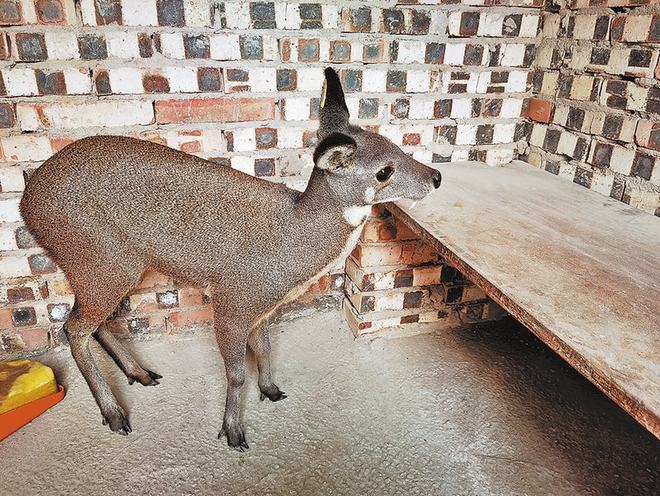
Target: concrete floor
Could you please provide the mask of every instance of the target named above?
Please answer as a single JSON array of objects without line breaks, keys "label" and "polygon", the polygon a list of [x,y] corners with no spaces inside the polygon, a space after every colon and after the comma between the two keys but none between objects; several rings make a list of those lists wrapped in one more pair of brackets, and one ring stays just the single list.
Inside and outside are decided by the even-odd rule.
[{"label": "concrete floor", "polygon": [[103,359],[103,368],[117,395],[130,412],[134,432],[127,437],[115,435],[102,425],[99,412],[67,349],[41,358],[53,366],[69,392],[63,402],[0,444],[0,495],[10,496],[82,494],[107,495],[267,494],[482,495],[596,495],[659,494],[660,443],[513,320],[437,334],[355,343],[338,311],[309,308],[286,315],[272,329],[276,381],[290,397],[279,403],[259,402],[253,363],[244,392],[244,421],[251,450],[244,454],[229,450],[224,441],[216,438],[221,422],[225,383],[221,359],[210,334],[130,343],[145,365],[165,376],[158,387],[129,386],[110,360]]}]

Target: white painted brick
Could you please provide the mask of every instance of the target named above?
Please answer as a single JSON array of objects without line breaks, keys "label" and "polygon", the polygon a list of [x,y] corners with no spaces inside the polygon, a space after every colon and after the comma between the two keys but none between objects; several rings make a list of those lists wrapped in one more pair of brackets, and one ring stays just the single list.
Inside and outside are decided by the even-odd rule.
[{"label": "white painted brick", "polygon": [[338,6],[334,5],[322,4],[323,28],[326,29],[337,29],[339,25],[339,10]]},{"label": "white painted brick", "polygon": [[4,225],[0,225],[0,251],[8,251],[17,249],[15,238],[15,233],[13,227],[8,226]]},{"label": "white painted brick", "polygon": [[627,42],[642,42],[646,41],[651,27],[651,22],[654,16],[646,15],[630,15],[626,17],[623,33],[623,39]]},{"label": "white painted brick", "polygon": [[298,69],[298,91],[311,91],[320,92],[323,85],[324,77],[323,68],[304,68]]},{"label": "white painted brick", "polygon": [[433,153],[431,150],[423,149],[416,148],[413,152],[413,158],[418,161],[424,163],[431,163],[433,158]]},{"label": "white painted brick", "polygon": [[319,38],[319,59],[322,61],[329,61],[330,57],[330,42],[328,38]]},{"label": "white painted brick", "polygon": [[45,160],[51,156],[53,152],[48,138],[44,136],[18,135],[16,136],[1,137],[0,140],[5,157],[5,161],[12,162],[35,161],[40,161]]},{"label": "white painted brick", "polygon": [[469,150],[463,149],[459,150],[454,150],[451,155],[451,161],[454,162],[461,162],[469,160]]},{"label": "white painted brick", "polygon": [[18,167],[4,167],[0,169],[0,187],[2,192],[18,192],[23,191],[25,184],[23,176],[23,171]]},{"label": "white painted brick", "polygon": [[140,69],[131,67],[112,68],[108,71],[111,88],[113,93],[122,94],[140,94],[144,92],[144,89],[142,83],[142,72]]},{"label": "white painted brick", "polygon": [[355,41],[351,41],[351,60],[358,61],[362,60],[363,56],[363,44],[359,42]]},{"label": "white painted brick", "polygon": [[[93,26],[97,25],[95,8],[94,4],[94,0],[81,0],[80,2],[81,8],[82,20],[84,25]],[[22,2],[23,4],[32,2]]]},{"label": "white painted brick", "polygon": [[467,98],[459,98],[453,100],[452,103],[451,114],[449,115],[453,118],[469,118],[471,115],[472,106],[471,103],[471,99]]},{"label": "white painted brick", "polygon": [[461,21],[461,17],[462,13],[459,11],[449,13],[447,26],[448,30],[448,34],[451,36],[459,36],[460,30]]},{"label": "white painted brick", "polygon": [[406,91],[411,93],[428,92],[430,88],[430,72],[423,70],[409,70],[407,73]]},{"label": "white painted brick", "polygon": [[525,92],[527,88],[527,79],[528,73],[524,71],[510,71],[508,81],[504,86],[507,93],[518,93]]},{"label": "white painted brick", "polygon": [[477,124],[466,124],[464,125],[458,125],[457,128],[456,145],[466,145],[475,144],[476,140]]},{"label": "white painted brick", "polygon": [[572,157],[577,143],[577,136],[571,133],[567,132],[562,132],[558,144],[557,149],[557,153],[566,155]]},{"label": "white painted brick", "polygon": [[63,70],[63,73],[67,91],[67,94],[87,94],[91,93],[92,82],[88,71],[84,68],[76,69],[78,68],[67,68]]},{"label": "white painted brick", "polygon": [[16,67],[14,68],[2,69],[2,75],[7,93],[8,96],[28,96],[37,95],[39,94],[34,71],[31,69]]},{"label": "white painted brick", "polygon": [[400,63],[424,63],[425,59],[426,42],[417,41],[401,40],[399,43],[398,56],[397,61]]},{"label": "white painted brick", "polygon": [[48,58],[52,60],[68,60],[77,59],[80,57],[75,32],[71,32],[54,30],[49,30],[44,33],[44,37],[48,55]]},{"label": "white painted brick", "polygon": [[500,117],[507,118],[519,118],[522,110],[523,100],[514,98],[509,98],[503,100],[502,107]]},{"label": "white painted brick", "polygon": [[[481,72],[483,73],[471,74],[470,79],[468,86],[468,92],[472,92],[482,94],[488,93],[488,88],[490,84],[491,78],[491,72]],[[472,84],[472,79],[476,79],[476,84]]]},{"label": "white painted brick", "polygon": [[186,26],[202,27],[210,25],[210,13],[211,9],[209,0],[184,0],[184,13]]},{"label": "white painted brick", "polygon": [[362,90],[367,93],[374,92],[385,92],[386,90],[387,70],[383,69],[374,69],[371,68],[363,70],[362,78]]},{"label": "white painted brick", "polygon": [[232,168],[253,176],[255,175],[254,168],[254,160],[252,157],[242,156],[233,156],[231,159],[231,166]]},{"label": "white painted brick", "polygon": [[280,29],[300,29],[301,21],[299,9],[299,5],[290,3],[283,4],[282,9],[278,8],[278,2],[275,2],[276,8],[276,17],[277,27]]},{"label": "white painted brick", "polygon": [[613,149],[609,168],[613,171],[626,175],[630,175],[633,161],[634,159],[634,151],[623,147],[615,146]]},{"label": "white painted brick", "polygon": [[303,131],[300,129],[295,129],[287,127],[279,129],[278,134],[278,148],[283,149],[293,149],[302,148],[303,144]]},{"label": "white painted brick", "polygon": [[285,99],[285,114],[286,120],[295,120],[293,121],[301,120],[308,121],[310,114],[310,99],[305,97],[290,97]]},{"label": "white painted brick", "polygon": [[109,57],[113,57],[129,59],[135,58],[139,59],[140,55],[137,36],[136,32],[116,31],[109,31],[105,34],[108,54]]},{"label": "white painted brick", "polygon": [[233,130],[234,144],[234,151],[238,152],[247,151],[254,151],[256,148],[255,128],[237,128]]},{"label": "white painted brick", "polygon": [[463,65],[464,56],[465,48],[465,44],[458,44],[448,43],[445,50],[444,63],[448,65]]},{"label": "white painted brick", "polygon": [[[250,82],[251,91],[255,93],[264,92],[272,92],[276,91],[276,68],[256,68],[250,70],[249,80]],[[320,85],[315,87],[315,89],[320,88]]]},{"label": "white painted brick", "polygon": [[522,65],[524,58],[526,46],[523,44],[506,44],[502,46],[500,61],[500,65],[507,67],[514,67]]},{"label": "white painted brick", "polygon": [[239,35],[223,34],[216,34],[210,38],[210,54],[212,59],[219,60],[240,60],[241,56],[239,40]]},{"label": "white painted brick", "polygon": [[125,25],[157,26],[158,22],[156,2],[152,0],[147,1],[143,0],[122,0],[122,14],[124,26]]},{"label": "white painted brick", "polygon": [[572,163],[564,161],[560,161],[559,168],[558,177],[572,182],[575,175],[576,165]]},{"label": "white painted brick", "polygon": [[9,256],[0,258],[0,277],[6,278],[30,276],[31,272],[28,261],[26,257]]},{"label": "white painted brick", "polygon": [[216,151],[225,151],[225,141],[223,135],[222,130],[218,129],[203,129],[201,140],[203,149],[205,152]]},{"label": "white painted brick", "polygon": [[148,101],[133,101],[106,100],[95,102],[89,102],[84,105],[72,104],[50,104],[43,107],[41,113],[48,123],[48,127],[53,128],[71,129],[93,127],[107,127],[137,125],[147,125],[153,121],[153,112],[152,103]]},{"label": "white painted brick", "polygon": [[161,33],[160,38],[161,46],[161,50],[164,56],[176,59],[185,59],[185,53],[183,39],[181,33]]},{"label": "white painted brick", "polygon": [[40,124],[38,114],[36,108],[32,106],[19,103],[16,107],[16,114],[19,125],[22,131],[35,131],[40,128]]},{"label": "white painted brick", "polygon": [[597,170],[595,170],[593,175],[590,189],[604,195],[609,196],[614,182],[614,176],[610,174],[605,174],[601,173]]},{"label": "white painted brick", "polygon": [[350,96],[345,98],[347,107],[349,111],[349,115],[356,117],[358,116],[359,112],[359,98],[355,97],[350,97]]},{"label": "white painted brick", "polygon": [[593,38],[596,23],[598,15],[591,15],[582,14],[574,16],[575,20],[573,34],[573,38],[579,40],[589,40]]},{"label": "white painted brick", "polygon": [[172,92],[190,93],[199,91],[198,87],[197,74],[195,67],[165,67],[165,73],[168,79],[171,93]]},{"label": "white painted brick", "polygon": [[535,38],[537,36],[538,28],[540,20],[540,16],[533,14],[531,15],[523,15],[519,37],[531,38]]},{"label": "white painted brick", "polygon": [[409,115],[409,119],[433,119],[434,104],[433,100],[414,98],[410,99]]},{"label": "white painted brick", "polygon": [[482,14],[480,21],[479,27],[477,32],[478,36],[483,36],[498,37],[502,35],[503,25],[505,14],[501,13]]},{"label": "white painted brick", "polygon": [[497,144],[512,143],[516,127],[515,123],[500,123],[494,125],[493,140],[493,144]]},{"label": "white painted brick", "polygon": [[514,150],[506,148],[489,149],[486,154],[486,164],[492,166],[499,166],[504,165],[512,161],[514,156]]},{"label": "white painted brick", "polygon": [[532,130],[530,137],[530,144],[538,147],[542,147],[545,139],[546,131],[548,127],[540,124],[534,124]]},{"label": "white painted brick", "polygon": [[6,199],[0,200],[0,222],[16,222],[22,219],[19,208],[20,198],[10,198]]},{"label": "white painted brick", "polygon": [[239,29],[246,29],[250,28],[249,2],[225,2],[225,10],[227,25],[228,28]]}]

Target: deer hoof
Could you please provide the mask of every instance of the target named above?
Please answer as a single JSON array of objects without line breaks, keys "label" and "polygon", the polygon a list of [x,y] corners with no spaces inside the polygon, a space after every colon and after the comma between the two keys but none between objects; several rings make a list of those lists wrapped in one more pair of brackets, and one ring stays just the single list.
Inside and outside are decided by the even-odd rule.
[{"label": "deer hoof", "polygon": [[114,410],[103,416],[103,425],[108,425],[112,431],[121,435],[128,435],[132,430],[129,422],[125,414],[120,410]]},{"label": "deer hoof", "polygon": [[154,372],[148,370],[144,370],[144,373],[139,376],[128,376],[128,382],[131,386],[136,380],[145,386],[155,386],[161,383],[157,380],[162,378],[162,376]]},{"label": "deer hoof", "polygon": [[227,438],[227,443],[229,447],[238,451],[243,452],[247,451],[249,447],[246,441],[244,433],[242,427],[239,425],[231,427],[223,426],[223,427],[218,435],[218,440],[224,436],[228,437]]},{"label": "deer hoof", "polygon": [[279,390],[278,386],[273,386],[272,390],[268,391],[269,390],[263,391],[262,389],[260,396],[260,400],[263,401],[267,398],[273,402],[279,401],[287,398],[287,394],[284,392]]}]

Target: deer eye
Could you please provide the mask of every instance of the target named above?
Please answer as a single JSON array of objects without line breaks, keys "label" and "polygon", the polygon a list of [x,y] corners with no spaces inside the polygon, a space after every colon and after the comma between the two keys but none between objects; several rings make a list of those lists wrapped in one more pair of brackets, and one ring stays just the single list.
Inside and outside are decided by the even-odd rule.
[{"label": "deer eye", "polygon": [[394,172],[394,168],[390,166],[387,166],[378,171],[376,175],[376,179],[380,182],[384,182],[388,180],[392,175]]}]

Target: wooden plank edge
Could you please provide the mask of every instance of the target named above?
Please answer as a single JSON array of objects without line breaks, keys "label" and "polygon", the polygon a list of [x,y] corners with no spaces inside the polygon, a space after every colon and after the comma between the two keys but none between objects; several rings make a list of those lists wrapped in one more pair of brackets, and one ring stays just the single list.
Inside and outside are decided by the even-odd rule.
[{"label": "wooden plank edge", "polygon": [[541,322],[523,308],[496,286],[478,273],[473,267],[462,259],[420,225],[405,211],[394,203],[386,203],[385,207],[425,241],[432,245],[448,263],[458,269],[471,281],[482,289],[485,293],[548,346],[582,375],[595,385],[605,394],[634,418],[660,441],[660,416],[651,410],[638,400],[630,395],[605,375],[593,368],[587,360],[578,352],[558,337]]}]

